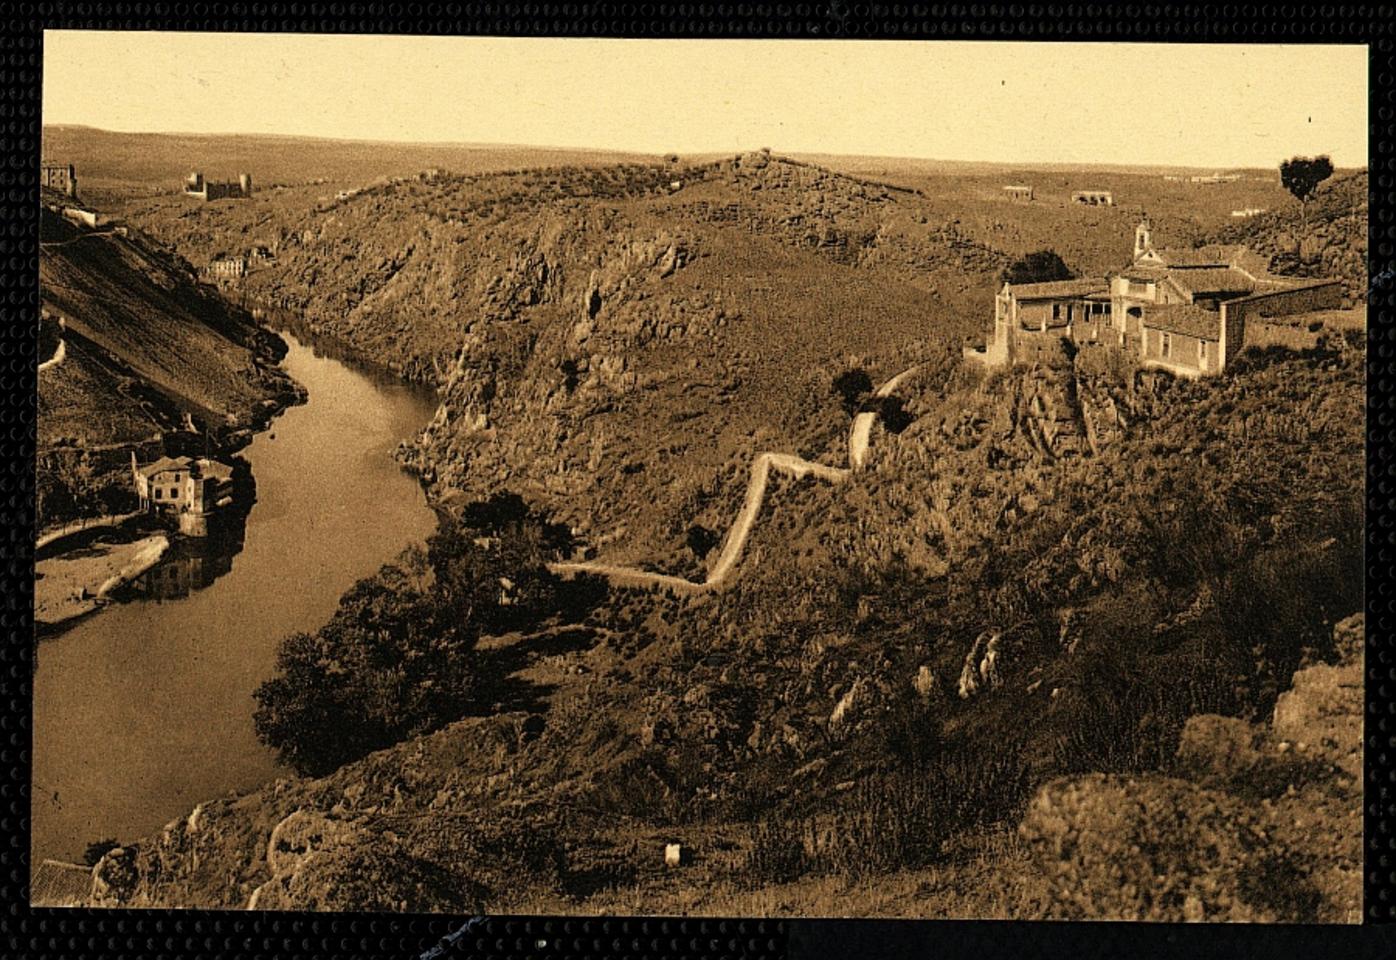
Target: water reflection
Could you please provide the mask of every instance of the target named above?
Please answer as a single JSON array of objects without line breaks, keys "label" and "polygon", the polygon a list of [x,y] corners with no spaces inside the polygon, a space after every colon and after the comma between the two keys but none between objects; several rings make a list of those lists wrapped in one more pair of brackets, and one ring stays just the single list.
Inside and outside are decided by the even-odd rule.
[{"label": "water reflection", "polygon": [[183,537],[172,539],[170,548],[158,564],[130,584],[128,590],[122,592],[157,602],[184,599],[194,592],[212,585],[220,577],[232,571],[234,557],[243,550],[249,504],[240,509],[235,505],[210,519],[208,536],[200,538]]}]

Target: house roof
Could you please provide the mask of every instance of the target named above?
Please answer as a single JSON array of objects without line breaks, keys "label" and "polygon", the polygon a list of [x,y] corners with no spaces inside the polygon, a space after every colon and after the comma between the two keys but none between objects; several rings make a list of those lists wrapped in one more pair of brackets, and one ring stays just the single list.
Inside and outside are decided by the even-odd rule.
[{"label": "house roof", "polygon": [[230,479],[233,472],[232,467],[215,460],[205,458],[201,458],[193,462],[200,470],[201,475],[207,478],[225,481]]},{"label": "house roof", "polygon": [[1114,274],[1128,279],[1149,280],[1155,280],[1160,279],[1168,273],[1168,269],[1163,265],[1146,261],[1140,261],[1114,272]]},{"label": "house roof", "polygon": [[142,475],[149,478],[167,470],[180,469],[187,469],[191,461],[189,457],[171,457],[164,456],[151,463],[138,468]]},{"label": "house roof", "polygon": [[1233,244],[1210,244],[1195,248],[1173,248],[1157,249],[1153,252],[1163,261],[1166,266],[1182,268],[1223,267],[1232,265],[1237,257],[1247,252],[1245,245]]},{"label": "house roof", "polygon": [[1223,268],[1198,268],[1179,270],[1171,270],[1166,278],[1183,291],[1193,295],[1211,293],[1250,293],[1256,289],[1256,281],[1246,273],[1230,267]]},{"label": "house roof", "polygon": [[1022,300],[1080,298],[1090,294],[1108,292],[1108,283],[1102,278],[1081,278],[1076,279],[1023,284],[1006,284],[1008,291],[1015,299]]},{"label": "house roof", "polygon": [[67,863],[46,858],[32,871],[30,904],[34,906],[77,906],[90,896],[92,883],[92,869],[78,864]]},{"label": "house roof", "polygon": [[1174,304],[1170,305],[1149,306],[1144,309],[1141,322],[1144,328],[1153,329],[1211,340],[1219,340],[1221,326],[1219,313],[1189,304]]},{"label": "house roof", "polygon": [[195,459],[185,456],[178,457],[162,457],[151,463],[138,468],[140,473],[149,479],[162,472],[170,470],[197,470],[203,477],[221,480],[230,480],[233,471],[231,467],[218,461],[206,458]]}]

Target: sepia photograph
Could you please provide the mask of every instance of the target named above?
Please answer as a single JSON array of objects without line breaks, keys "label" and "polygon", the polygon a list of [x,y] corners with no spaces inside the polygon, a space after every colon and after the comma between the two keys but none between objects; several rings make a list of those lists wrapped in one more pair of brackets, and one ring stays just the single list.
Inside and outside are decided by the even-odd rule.
[{"label": "sepia photograph", "polygon": [[1368,48],[1362,45],[639,39],[46,30],[42,52],[29,900],[34,907],[607,916],[934,918],[1356,924],[1363,919],[1363,723],[1368,271]]}]

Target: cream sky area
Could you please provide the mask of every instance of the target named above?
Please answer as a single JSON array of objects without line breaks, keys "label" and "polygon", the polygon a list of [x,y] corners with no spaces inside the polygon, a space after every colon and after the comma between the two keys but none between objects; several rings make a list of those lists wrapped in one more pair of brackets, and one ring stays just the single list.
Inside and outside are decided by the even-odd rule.
[{"label": "cream sky area", "polygon": [[1269,167],[1293,154],[1328,153],[1338,166],[1364,166],[1367,158],[1367,51],[1365,46],[1330,46],[933,42],[553,39],[50,31],[45,34],[44,123],[84,124],[119,131],[269,133],[352,139],[520,144],[689,153],[750,149],[988,161]]}]

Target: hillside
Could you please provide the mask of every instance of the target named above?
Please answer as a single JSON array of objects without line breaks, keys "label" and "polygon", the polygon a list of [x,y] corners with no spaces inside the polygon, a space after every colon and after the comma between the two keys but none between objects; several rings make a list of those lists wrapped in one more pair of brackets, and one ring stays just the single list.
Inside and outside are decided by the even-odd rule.
[{"label": "hillside", "polygon": [[974,334],[1004,256],[929,218],[917,196],[757,153],[703,165],[622,165],[596,169],[570,167],[499,174],[423,176],[367,187],[348,199],[258,198],[245,202],[176,207],[164,200],[133,206],[128,215],[189,254],[265,247],[274,259],[250,273],[242,287],[249,296],[293,313],[406,374],[439,385],[443,406],[409,458],[438,498],[474,497],[505,484],[591,534],[593,543],[677,545],[690,513],[715,499],[738,495],[753,450],[786,447],[813,456],[834,451],[839,425],[810,415],[834,403],[828,384],[856,356],[882,368],[917,341],[954,344]]},{"label": "hillside", "polygon": [[[719,597],[686,602],[619,589],[581,623],[488,638],[472,656],[494,681],[479,693],[478,714],[348,765],[323,779],[288,779],[244,797],[209,802],[98,868],[102,903],[303,908],[718,911],[769,889],[774,912],[843,913],[841,897],[827,882],[779,896],[789,882],[935,868],[939,883],[969,875],[995,849],[994,885],[944,890],[965,914],[1000,915],[1008,906],[1074,916],[1027,864],[1039,855],[1053,862],[1055,820],[1039,808],[1107,802],[1114,789],[1187,810],[1177,791],[1218,789],[1199,764],[1195,714],[1305,722],[1280,698],[1295,671],[1351,656],[1351,638],[1335,641],[1331,625],[1361,602],[1361,355],[1332,352],[1313,357],[1258,357],[1232,380],[1192,385],[1145,379],[1118,395],[1128,426],[1094,458],[1054,458],[1038,445],[1041,425],[994,414],[1039,388],[1030,372],[979,382],[952,368],[907,383],[905,395],[917,421],[899,434],[878,433],[868,473],[846,486],[786,486],[781,510],[761,525],[750,571]],[[1317,873],[1302,859],[1322,834],[1295,832],[1291,850],[1309,899],[1247,901],[1268,917],[1343,919],[1352,911],[1351,861]],[[1337,775],[1316,758],[1279,764],[1264,796],[1287,797],[1286,785],[1345,797]],[[1093,886],[1100,910],[1182,919],[1185,901],[1110,905],[1110,887]],[[680,840],[700,858],[681,876],[662,866],[661,845]],[[1021,849],[1005,854],[994,838],[1026,816]],[[1216,472],[1215,496],[1197,500],[1199,459]],[[1003,883],[1036,889],[1037,907],[1008,902]],[[933,913],[940,901],[903,897],[896,912]],[[1128,779],[1160,768],[1194,787]],[[1102,862],[1084,845],[1076,868],[1092,878]],[[1111,777],[1068,791],[1060,784],[1093,771]],[[1285,729],[1275,739],[1313,743],[1318,737]]]},{"label": "hillside", "polygon": [[1219,231],[1216,235],[1218,242],[1243,243],[1262,253],[1273,257],[1273,268],[1277,273],[1309,277],[1335,277],[1343,279],[1345,298],[1348,304],[1366,302],[1368,285],[1367,254],[1369,179],[1365,172],[1338,176],[1321,184],[1304,209],[1291,198],[1287,204]]},{"label": "hillside", "polygon": [[40,348],[44,353],[38,377],[39,524],[116,507],[130,496],[124,477],[132,448],[145,460],[162,451],[161,437],[184,430],[190,421],[223,437],[265,420],[273,408],[295,398],[295,387],[276,366],[285,346],[199,282],[189,264],[137,232],[113,225],[91,229],[73,225],[57,214],[56,203],[41,213],[40,282],[41,295]]},{"label": "hillside", "polygon": [[[998,212],[985,180],[906,188],[758,152],[719,160],[392,177],[338,199],[307,188],[212,205],[165,197],[131,202],[126,215],[194,260],[262,250],[241,291],[439,389],[435,420],[401,451],[442,509],[438,534],[350,590],[331,623],[283,643],[277,677],[258,692],[258,731],[303,774],[197,808],[99,863],[93,901],[106,905],[526,912],[723,912],[1350,920],[1355,909],[1352,744],[1323,725],[1351,709],[1356,630],[1337,625],[1362,605],[1365,340],[1349,315],[1312,316],[1296,349],[1250,348],[1220,377],[1193,382],[1142,369],[1115,347],[1081,345],[1046,362],[985,375],[959,349],[986,325],[999,269],[1019,250],[1054,245],[1079,265],[1118,266],[1137,210],[1042,204],[1029,213]],[[556,575],[558,561],[590,558],[701,581],[743,509],[762,452],[830,469],[771,471],[740,565],[722,589],[690,595]],[[1152,864],[1134,846],[1160,851],[1181,883],[1151,898],[1115,882],[1114,862],[1143,879]],[[1365,197],[1336,183],[1328,220],[1311,204],[1309,224],[1365,232]],[[1225,227],[1216,211],[1187,215],[1180,186],[1168,243],[1209,236]],[[1225,857],[1215,891],[1192,885],[1210,843]],[[1179,822],[1192,844],[1180,853],[1161,842],[1152,824]],[[1255,852],[1255,830],[1275,830],[1274,862]],[[1257,873],[1284,878],[1279,893],[1256,892]],[[670,869],[662,851],[673,842],[690,852]],[[1244,224],[1264,244],[1269,220]]]}]

